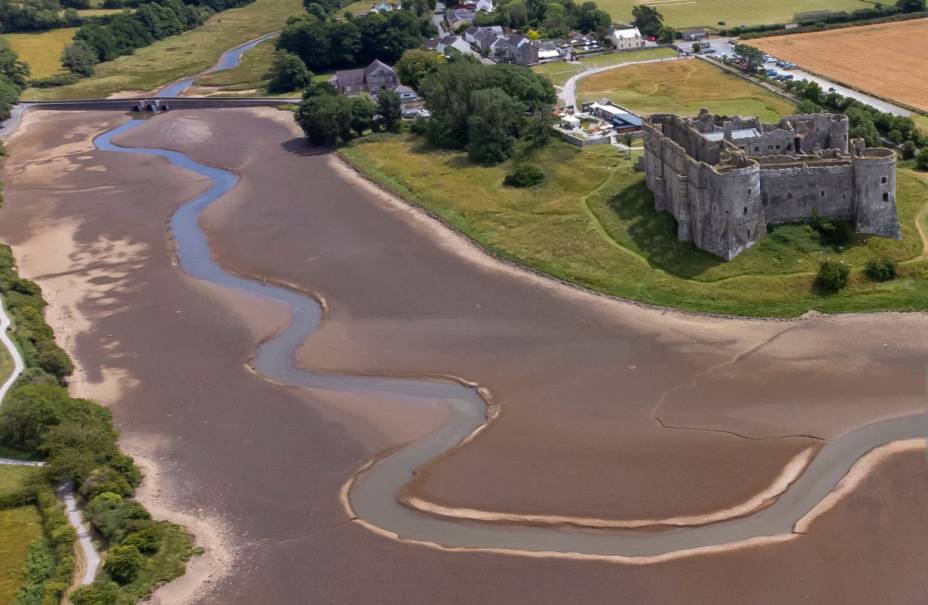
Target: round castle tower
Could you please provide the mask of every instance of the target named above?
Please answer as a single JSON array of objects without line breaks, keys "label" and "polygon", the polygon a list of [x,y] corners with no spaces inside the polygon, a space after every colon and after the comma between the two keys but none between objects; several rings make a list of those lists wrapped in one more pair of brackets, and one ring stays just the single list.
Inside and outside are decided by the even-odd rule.
[{"label": "round castle tower", "polygon": [[857,212],[856,217],[857,232],[896,239],[902,238],[895,206],[896,188],[896,155],[893,150],[884,148],[865,148],[855,139],[852,160],[854,171],[854,194]]}]

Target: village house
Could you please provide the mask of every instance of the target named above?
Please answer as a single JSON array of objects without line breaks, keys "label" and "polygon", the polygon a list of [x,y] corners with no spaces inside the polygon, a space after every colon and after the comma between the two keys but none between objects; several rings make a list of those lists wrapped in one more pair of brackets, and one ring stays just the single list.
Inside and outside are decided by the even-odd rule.
[{"label": "village house", "polygon": [[539,48],[540,44],[531,40],[526,36],[519,34],[512,34],[512,35],[500,38],[496,41],[492,47],[493,54],[500,61],[512,63],[520,65],[531,65],[537,63],[539,59]]},{"label": "village house", "polygon": [[610,37],[615,48],[621,50],[640,48],[645,46],[645,41],[637,27],[629,28],[617,28],[612,31]]},{"label": "village house", "polygon": [[459,31],[460,28],[471,25],[475,17],[475,10],[456,8],[447,10],[445,14],[445,20],[448,26],[451,31]]},{"label": "village house", "polygon": [[681,35],[683,40],[692,42],[695,41],[699,41],[708,38],[708,34],[704,28],[695,28],[693,29],[688,29],[683,31]]},{"label": "village house", "polygon": [[330,84],[338,90],[340,94],[349,96],[366,93],[374,94],[383,89],[394,90],[399,84],[398,78],[394,69],[390,66],[378,60],[374,60],[367,67],[348,70],[340,70],[329,80]]}]

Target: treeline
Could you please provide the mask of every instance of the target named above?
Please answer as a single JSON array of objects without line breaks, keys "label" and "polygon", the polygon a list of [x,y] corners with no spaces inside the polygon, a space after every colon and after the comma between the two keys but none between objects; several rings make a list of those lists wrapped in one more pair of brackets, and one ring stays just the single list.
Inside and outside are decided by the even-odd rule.
[{"label": "treeline", "polygon": [[825,92],[817,82],[793,80],[786,83],[787,89],[801,98],[796,110],[800,113],[814,113],[826,110],[830,112],[847,114],[849,121],[849,138],[863,138],[870,147],[882,146],[884,138],[901,147],[912,149],[928,145],[928,137],[917,126],[911,117],[898,116],[887,112],[883,112],[869,105],[835,92]]},{"label": "treeline", "polygon": [[[51,485],[68,482],[76,486],[81,497],[87,502],[91,524],[111,543],[111,556],[94,586],[80,589],[70,597],[75,604],[114,604],[121,594],[147,594],[155,585],[178,575],[177,562],[187,561],[191,553],[189,537],[179,544],[175,537],[184,531],[173,524],[154,522],[139,504],[129,500],[141,480],[141,474],[131,457],[121,452],[109,410],[91,401],[72,397],[62,384],[73,368],[70,359],[54,344],[52,331],[41,314],[45,304],[38,284],[18,277],[10,249],[4,246],[0,250],[0,290],[16,330],[12,334],[23,353],[27,367],[5,398],[0,411],[0,444],[44,461],[43,474]],[[163,573],[151,556],[169,541],[174,552],[169,554],[175,565]],[[45,596],[48,585],[31,581],[30,603],[57,602],[60,595]],[[149,586],[130,585],[144,571]],[[115,548],[121,548],[125,555],[110,563]],[[67,589],[59,583],[54,591]]]},{"label": "treeline", "polygon": [[416,122],[414,131],[424,136],[431,145],[442,148],[465,149],[471,161],[483,164],[496,164],[519,154],[525,154],[547,142],[549,134],[549,115],[556,98],[555,90],[549,80],[523,67],[505,64],[487,65],[468,57],[461,57],[436,65],[435,71],[422,79],[420,90],[431,117]]},{"label": "treeline", "polygon": [[57,0],[0,0],[0,29],[5,32],[18,32],[39,31],[62,27],[73,27],[81,24],[81,18],[76,9],[85,7],[79,5],[75,7],[72,1],[61,3]]},{"label": "treeline", "polygon": [[[897,0],[896,4],[886,4],[876,3],[868,7],[853,11],[822,12],[796,15],[796,28],[786,30],[786,24],[767,24],[752,26],[739,26],[720,30],[720,35],[740,36],[744,39],[773,35],[786,35],[826,29],[830,29],[834,26],[849,25],[864,25],[881,22],[914,18],[926,9],[926,0]],[[718,24],[724,26],[724,21]]]},{"label": "treeline", "polygon": [[612,18],[607,12],[599,8],[595,2],[589,1],[579,4],[571,0],[502,0],[492,13],[481,12],[477,13],[474,24],[480,26],[498,25],[522,30],[531,28],[545,38],[558,38],[566,36],[570,31],[592,32],[607,36],[612,25]]},{"label": "treeline", "polygon": [[[122,13],[103,20],[96,20],[81,27],[75,35],[73,43],[64,49],[62,56],[62,65],[78,78],[93,75],[96,63],[108,61],[124,55],[132,54],[136,49],[150,45],[156,41],[200,26],[216,12],[248,4],[255,0],[201,0],[185,2],[181,0],[161,0],[139,4],[131,13]],[[66,84],[68,80],[52,80],[38,85],[49,85]]]},{"label": "treeline", "polygon": [[[27,84],[30,71],[27,64],[21,61],[5,39],[0,38],[0,122],[9,118],[12,107],[18,100],[23,89]],[[0,146],[0,153],[2,153],[2,146]]]},{"label": "treeline", "polygon": [[277,48],[297,55],[311,71],[320,71],[365,65],[376,59],[389,63],[395,62],[405,50],[421,45],[423,36],[433,33],[433,27],[427,17],[419,17],[411,10],[404,9],[385,13],[369,13],[356,17],[346,14],[341,16],[329,14],[322,3],[312,3],[310,12],[290,19],[278,39]]}]

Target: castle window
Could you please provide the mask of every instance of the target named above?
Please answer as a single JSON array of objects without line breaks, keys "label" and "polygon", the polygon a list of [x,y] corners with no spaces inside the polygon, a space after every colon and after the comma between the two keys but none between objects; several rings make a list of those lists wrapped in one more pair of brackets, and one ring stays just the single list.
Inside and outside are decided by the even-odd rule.
[{"label": "castle window", "polygon": [[775,144],[775,148],[777,151],[781,150],[781,147],[778,143],[776,146]]},{"label": "castle window", "polygon": [[886,176],[882,176],[881,178],[881,182],[882,184],[886,184],[888,182],[888,178]]},{"label": "castle window", "polygon": [[787,144],[786,149],[788,151],[792,151],[792,144]]},{"label": "castle window", "polygon": [[758,152],[760,151],[760,147],[759,145],[755,145],[754,148],[754,152]]},{"label": "castle window", "polygon": [[748,195],[751,195],[752,194],[752,190],[750,187],[748,190]]},{"label": "castle window", "polygon": [[883,201],[888,202],[889,200],[889,193],[887,192],[885,193],[883,193]]},{"label": "castle window", "polygon": [[746,205],[743,209],[743,215],[747,215],[748,209]]},{"label": "castle window", "polygon": [[823,199],[826,195],[826,194],[825,190],[821,190],[820,194]]},{"label": "castle window", "polygon": [[747,239],[750,239],[751,237],[751,231],[749,228],[747,231]]},{"label": "castle window", "polygon": [[788,192],[787,194],[787,198],[792,200],[793,196],[792,192]]}]

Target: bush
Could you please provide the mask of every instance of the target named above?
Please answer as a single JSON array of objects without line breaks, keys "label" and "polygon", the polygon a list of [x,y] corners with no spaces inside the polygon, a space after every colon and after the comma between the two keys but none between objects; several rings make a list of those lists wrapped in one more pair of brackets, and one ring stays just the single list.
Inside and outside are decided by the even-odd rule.
[{"label": "bush", "polygon": [[919,152],[916,157],[916,166],[921,170],[928,170],[928,146]]},{"label": "bush", "polygon": [[528,164],[521,164],[505,177],[504,182],[505,186],[520,188],[531,187],[539,184],[545,180],[545,176],[544,172],[535,166]]},{"label": "bush", "polygon": [[119,595],[119,590],[117,584],[110,582],[99,582],[91,585],[80,587],[71,594],[70,598],[73,605],[115,605]]},{"label": "bush", "polygon": [[888,281],[896,278],[897,274],[897,266],[895,260],[889,257],[885,257],[880,259],[872,259],[867,262],[865,269],[867,276],[876,281]]},{"label": "bush", "polygon": [[159,550],[162,538],[159,528],[153,524],[148,524],[126,536],[122,543],[125,545],[131,545],[136,547],[143,555],[150,556],[154,554]]},{"label": "bush", "polygon": [[902,145],[901,154],[902,159],[906,160],[910,160],[916,157],[917,149],[915,144],[912,140],[908,140]]},{"label": "bush", "polygon": [[815,281],[815,285],[824,292],[831,293],[837,292],[845,287],[848,283],[849,271],[848,267],[841,263],[833,261],[823,261],[821,265]]},{"label": "bush", "polygon": [[110,492],[105,492],[93,498],[87,507],[88,516],[91,522],[110,543],[120,543],[129,534],[144,526],[144,521],[150,521],[150,514],[137,502],[125,500],[118,494]]},{"label": "bush", "polygon": [[134,580],[144,563],[144,558],[137,548],[133,545],[121,545],[111,548],[106,558],[104,565],[104,569],[114,581],[120,584],[126,584]]},{"label": "bush", "polygon": [[309,83],[313,74],[308,70],[301,58],[294,54],[283,50],[277,50],[270,72],[271,79],[267,86],[267,90],[272,93],[288,92],[305,88]]}]

